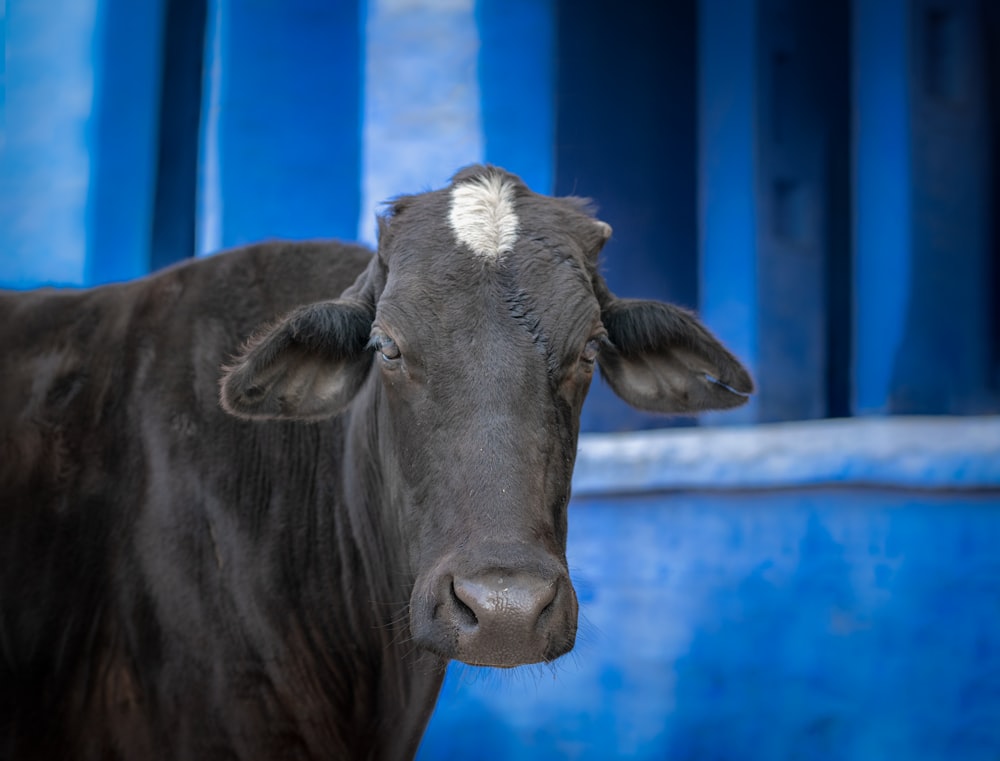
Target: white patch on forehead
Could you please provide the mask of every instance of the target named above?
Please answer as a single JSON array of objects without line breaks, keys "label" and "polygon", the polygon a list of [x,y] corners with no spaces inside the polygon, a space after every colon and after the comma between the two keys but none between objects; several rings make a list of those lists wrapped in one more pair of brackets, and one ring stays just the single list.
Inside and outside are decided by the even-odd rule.
[{"label": "white patch on forehead", "polygon": [[502,259],[504,255],[512,251],[517,238],[519,224],[513,203],[514,187],[501,176],[490,174],[460,183],[452,189],[449,222],[458,241],[467,246],[478,256],[495,261]]}]

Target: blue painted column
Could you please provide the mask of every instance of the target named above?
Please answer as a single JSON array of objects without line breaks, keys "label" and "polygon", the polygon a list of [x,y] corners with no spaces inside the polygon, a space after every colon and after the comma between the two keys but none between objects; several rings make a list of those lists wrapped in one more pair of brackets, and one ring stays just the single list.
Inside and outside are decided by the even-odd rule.
[{"label": "blue painted column", "polygon": [[[701,0],[699,6],[698,37],[699,223],[700,274],[699,311],[704,320],[757,377],[760,370],[760,343],[758,311],[756,158],[757,112],[757,0]],[[758,413],[759,400],[753,399],[748,405],[724,415],[709,415],[707,419],[730,424],[755,421]]]},{"label": "blue painted column", "polygon": [[843,1],[812,6],[789,0],[744,0],[735,3],[704,0],[700,6],[700,158],[701,312],[706,321],[749,366],[758,384],[752,404],[736,413],[708,416],[714,422],[764,422],[820,418],[846,407],[845,344],[838,339],[849,328],[847,284],[841,272],[849,267],[849,184],[848,7]]},{"label": "blue painted column", "polygon": [[[614,232],[601,254],[601,271],[617,296],[666,300],[691,309],[698,309],[696,193],[697,138],[695,125],[697,109],[696,0],[674,0],[669,3],[624,3],[611,7],[603,0],[560,0],[555,3],[558,46],[556,86],[555,190],[558,195],[581,195],[595,199],[600,218],[611,225]],[[581,417],[582,431],[619,431],[693,424],[693,419],[641,413],[618,398],[605,382],[593,383]]]},{"label": "blue painted column", "polygon": [[998,410],[997,388],[990,388],[991,332],[989,321],[992,227],[991,131],[989,88],[985,62],[983,5],[971,0],[887,0],[877,3],[855,1],[856,179],[856,219],[855,408],[857,413],[964,414]]},{"label": "blue painted column", "polygon": [[554,0],[477,0],[476,17],[481,42],[478,65],[485,161],[506,168],[520,176],[535,192],[551,194],[554,190],[556,41]]},{"label": "blue painted column", "polygon": [[357,237],[375,243],[375,215],[382,202],[395,196],[442,186],[459,167],[483,161],[497,164],[522,177],[537,192],[552,192],[554,165],[554,13],[551,0],[414,2],[410,0],[370,0],[366,5],[364,24],[365,45],[362,171],[362,197]]},{"label": "blue painted column", "polygon": [[149,272],[158,149],[163,40],[166,0],[102,0],[94,46],[94,67],[95,81],[90,139],[90,192],[88,198],[88,249],[86,279],[88,285],[131,279]]},{"label": "blue painted column", "polygon": [[906,330],[894,365],[891,411],[909,414],[945,413],[960,414],[1000,411],[998,379],[990,378],[991,344],[995,338],[989,327],[990,299],[1000,295],[987,289],[992,267],[996,265],[991,196],[997,191],[988,160],[995,124],[987,94],[989,89],[984,46],[1000,43],[984,35],[984,4],[974,0],[912,0],[910,34],[912,43],[911,92],[913,262]]},{"label": "blue painted column", "polygon": [[484,146],[477,62],[480,40],[472,0],[441,3],[400,0],[370,0],[366,3],[362,167],[362,201],[357,224],[359,239],[375,243],[375,215],[382,202],[400,194],[418,192],[443,185],[458,167],[483,160]]},{"label": "blue painted column", "polygon": [[155,270],[195,255],[196,206],[201,110],[207,0],[169,0],[164,18],[162,70],[158,131],[158,149],[154,208],[150,247],[150,269]]},{"label": "blue painted column", "polygon": [[912,231],[911,174],[909,6],[911,0],[854,0],[853,77],[855,100],[854,170],[855,174],[855,213],[854,414],[883,413],[889,411],[893,369],[903,338],[911,274]]},{"label": "blue painted column", "polygon": [[45,283],[83,284],[86,270],[86,209],[90,167],[88,136],[94,79],[91,54],[99,4],[94,0],[65,0],[44,4],[11,0],[5,8],[5,117],[0,172],[0,286],[29,287]]},{"label": "blue painted column", "polygon": [[197,246],[200,254],[268,238],[354,237],[358,215],[360,72],[361,57],[358,3],[321,0],[266,0],[250,4],[229,0],[212,0],[208,7],[198,198]]},{"label": "blue painted column", "polygon": [[117,0],[58,0],[44,4],[15,1],[8,3],[5,16],[6,82],[4,147],[0,180],[0,284],[25,288],[43,284],[88,285],[138,276],[147,270],[155,152],[162,4],[155,0],[138,4]]},{"label": "blue painted column", "polygon": [[758,17],[757,204],[759,359],[758,379],[759,421],[818,419],[831,413],[834,386],[838,396],[846,396],[846,356],[836,341],[849,328],[847,282],[840,272],[850,266],[849,171],[849,7],[843,0],[812,5],[790,0],[760,0]]}]

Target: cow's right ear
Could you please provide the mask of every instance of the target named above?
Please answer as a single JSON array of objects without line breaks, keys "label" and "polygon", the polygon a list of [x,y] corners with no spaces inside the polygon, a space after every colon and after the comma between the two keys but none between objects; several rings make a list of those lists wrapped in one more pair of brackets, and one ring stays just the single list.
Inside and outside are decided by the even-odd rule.
[{"label": "cow's right ear", "polygon": [[639,409],[663,413],[693,413],[707,410],[732,408],[746,403],[755,387],[748,371],[694,315],[674,305],[653,301],[615,298],[605,291],[602,320],[608,332],[609,344],[597,355],[602,375],[619,397]]},{"label": "cow's right ear", "polygon": [[364,383],[374,355],[367,347],[374,315],[370,306],[362,301],[337,300],[309,305],[293,311],[274,326],[250,340],[234,361],[225,368],[221,381],[221,405],[228,412],[239,417],[258,419],[317,419],[332,416],[344,409]]}]

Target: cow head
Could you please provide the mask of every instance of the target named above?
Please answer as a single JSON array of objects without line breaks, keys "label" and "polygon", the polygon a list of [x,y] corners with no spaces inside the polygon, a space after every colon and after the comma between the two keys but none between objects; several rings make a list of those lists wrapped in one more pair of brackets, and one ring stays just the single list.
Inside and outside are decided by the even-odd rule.
[{"label": "cow head", "polygon": [[612,231],[578,199],[539,196],[510,174],[493,167],[471,167],[456,175],[448,189],[397,199],[380,221],[379,252],[357,282],[337,299],[300,308],[250,344],[222,378],[222,404],[229,412],[244,417],[316,419],[347,412],[374,435],[385,491],[410,551],[410,629],[415,642],[441,655],[474,664],[505,666],[551,660],[571,650],[576,635],[577,605],[566,567],[567,509],[582,406],[596,368],[619,396],[640,409],[673,414],[742,405],[753,385],[744,367],[689,313],[665,303],[615,298],[597,271],[597,256]]}]

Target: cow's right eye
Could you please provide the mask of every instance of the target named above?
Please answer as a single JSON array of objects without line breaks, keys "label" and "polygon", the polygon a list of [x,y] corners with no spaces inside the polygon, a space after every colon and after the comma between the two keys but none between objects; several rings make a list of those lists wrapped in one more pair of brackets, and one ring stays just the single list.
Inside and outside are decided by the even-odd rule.
[{"label": "cow's right eye", "polygon": [[401,356],[400,349],[394,340],[388,336],[380,335],[373,340],[374,345],[383,360],[388,361],[393,361],[398,360]]},{"label": "cow's right eye", "polygon": [[594,365],[599,353],[601,344],[599,338],[595,338],[588,341],[580,357],[581,362],[590,366]]}]

